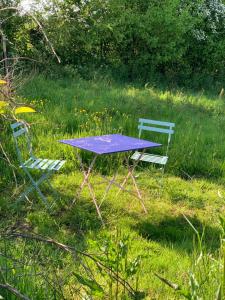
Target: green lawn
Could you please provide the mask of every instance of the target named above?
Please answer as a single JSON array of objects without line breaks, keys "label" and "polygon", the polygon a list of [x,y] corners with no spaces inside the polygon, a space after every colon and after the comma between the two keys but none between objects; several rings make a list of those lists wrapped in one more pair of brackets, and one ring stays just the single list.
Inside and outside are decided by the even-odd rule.
[{"label": "green lawn", "polygon": [[[9,198],[8,193],[14,185],[10,184],[10,188],[6,185],[10,172],[5,171],[3,178],[0,214],[2,229],[36,233],[75,247],[80,250],[96,254],[100,245],[107,239],[113,240],[118,232],[120,237],[129,236],[128,262],[134,260],[137,256],[141,255],[141,266],[138,271],[139,280],[138,290],[145,292],[145,299],[183,299],[179,294],[158,279],[155,273],[191,290],[193,285],[188,288],[191,276],[190,271],[195,272],[195,280],[203,283],[197,289],[202,299],[214,299],[219,278],[218,267],[213,258],[219,263],[220,236],[221,232],[218,216],[224,215],[224,199],[225,195],[224,178],[225,138],[224,123],[225,100],[207,96],[203,93],[193,94],[187,92],[162,90],[148,86],[144,87],[128,85],[119,85],[109,81],[85,81],[80,79],[48,80],[42,76],[37,76],[23,87],[21,94],[34,104],[39,113],[23,116],[30,122],[34,141],[33,145],[37,156],[62,159],[66,159],[67,163],[53,179],[53,184],[61,196],[61,201],[53,214],[49,214],[38,198],[33,195],[29,197],[31,201],[22,203],[15,208],[12,204],[21,187],[13,190],[15,198]],[[138,176],[137,180],[149,213],[144,214],[137,199],[124,192],[116,197],[117,189],[113,188],[102,205],[101,209],[106,225],[103,229],[97,215],[94,207],[86,188],[73,207],[69,207],[82,178],[72,147],[59,144],[59,139],[119,132],[128,135],[137,136],[137,122],[140,117],[176,122],[175,132],[169,154],[169,163],[162,179],[160,171],[143,164],[137,171]],[[24,273],[34,272],[43,272],[44,276],[40,275],[20,277],[21,270],[15,267],[2,274],[23,293],[34,299],[64,299],[81,299],[74,293],[78,278],[72,274],[80,268],[79,262],[67,253],[63,253],[51,246],[37,242],[18,239],[8,240],[2,239],[0,251],[20,259],[24,258],[31,266],[23,269]],[[112,156],[98,161],[92,181],[96,188],[96,194],[99,198],[103,193],[105,186],[100,184],[100,172],[111,176],[114,169],[119,169],[119,180],[123,178],[125,170],[122,166],[122,157]],[[204,232],[202,248],[203,256],[209,258],[208,254],[212,254],[212,263],[203,261],[203,270],[193,264],[198,253],[193,231],[184,214],[201,234]],[[115,287],[113,282],[113,295],[108,294],[110,283],[101,276],[94,265],[94,277],[105,289],[105,299],[115,299]],[[54,293],[49,282],[53,282],[57,286],[62,285],[62,294]],[[85,162],[92,158],[90,154],[81,153]],[[18,172],[19,184],[23,183],[22,174]],[[92,297],[82,299],[100,299],[99,294]],[[12,149],[12,144],[7,142],[6,149]],[[52,196],[47,189],[45,191],[51,201]],[[7,265],[7,258],[2,258],[3,265]],[[156,136],[148,136],[156,141],[159,141]],[[17,299],[7,294],[6,299]],[[118,299],[128,299],[120,295]],[[135,279],[130,279],[135,286]],[[2,169],[6,168],[2,162]]]}]

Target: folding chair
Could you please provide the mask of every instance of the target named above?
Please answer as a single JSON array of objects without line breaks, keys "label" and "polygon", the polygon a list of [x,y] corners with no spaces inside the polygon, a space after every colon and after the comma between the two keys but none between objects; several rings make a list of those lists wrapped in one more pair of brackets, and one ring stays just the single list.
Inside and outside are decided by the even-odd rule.
[{"label": "folding chair", "polygon": [[[36,158],[33,154],[31,140],[28,132],[28,128],[25,122],[18,122],[11,125],[13,133],[13,137],[16,147],[17,154],[20,164],[20,168],[22,168],[29,178],[32,185],[28,187],[26,191],[21,194],[18,199],[19,201],[23,198],[27,199],[27,195],[34,190],[36,190],[42,200],[47,207],[50,208],[49,200],[44,196],[39,187],[42,182],[45,181],[55,194],[56,192],[50,183],[48,179],[53,173],[61,169],[65,162],[65,160],[57,160]],[[41,174],[39,179],[35,180],[29,170],[38,170]],[[25,159],[26,153],[21,150],[24,148],[28,151],[27,156]]]},{"label": "folding chair", "polygon": [[[139,121],[138,130],[139,128],[139,137],[140,139],[143,131],[147,131],[166,134],[168,135],[167,144],[166,148],[165,155],[158,155],[147,153],[145,153],[140,159],[141,161],[150,162],[148,163],[158,164],[162,166],[162,168],[163,172],[166,164],[167,164],[168,158],[168,152],[171,139],[171,137],[174,132],[173,128],[175,127],[175,123],[158,121],[156,120],[142,119],[142,117]],[[137,151],[135,151],[135,152],[131,157],[131,159],[135,160],[139,159],[141,153]]]}]

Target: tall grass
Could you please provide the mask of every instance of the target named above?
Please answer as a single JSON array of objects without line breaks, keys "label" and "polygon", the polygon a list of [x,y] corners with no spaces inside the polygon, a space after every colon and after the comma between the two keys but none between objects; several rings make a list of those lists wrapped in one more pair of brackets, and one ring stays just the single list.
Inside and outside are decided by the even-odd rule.
[{"label": "tall grass", "polygon": [[221,300],[225,299],[225,247],[224,243],[225,225],[225,221],[224,217],[220,217],[221,232],[220,239],[220,246],[215,253],[210,253],[205,247],[205,241],[204,232],[201,234],[188,219],[184,215],[184,217],[192,228],[194,233],[192,263],[190,269],[188,273],[188,280],[186,285],[180,286],[162,277],[157,274],[156,275],[162,282],[166,284],[184,298],[190,300],[210,299],[215,300]]},{"label": "tall grass", "polygon": [[[224,99],[215,98],[209,98],[203,94],[187,94],[180,91],[163,91],[150,86],[142,87],[128,85],[122,86],[105,80],[93,81],[85,81],[81,79],[67,79],[49,80],[41,75],[28,82],[21,92],[25,96],[30,100],[34,99],[34,104],[39,107],[40,113],[30,119],[35,124],[34,131],[38,139],[36,146],[40,154],[46,154],[55,153],[58,157],[62,154],[66,157],[70,157],[73,150],[67,147],[62,147],[57,143],[58,139],[120,132],[132,136],[137,136],[137,122],[139,117],[176,122],[175,134],[172,140],[167,171],[176,175],[205,176],[209,178],[223,178],[224,173],[225,141],[225,134],[223,129],[225,122],[225,104]],[[150,134],[144,137],[155,140],[167,141]]]}]

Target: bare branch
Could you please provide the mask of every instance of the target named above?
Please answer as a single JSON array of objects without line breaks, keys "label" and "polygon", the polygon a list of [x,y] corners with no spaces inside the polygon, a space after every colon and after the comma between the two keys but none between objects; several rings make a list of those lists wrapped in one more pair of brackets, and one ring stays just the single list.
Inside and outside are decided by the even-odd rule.
[{"label": "bare branch", "polygon": [[[48,38],[48,37],[43,27],[37,18],[32,14],[28,12],[26,12],[26,16],[27,15],[32,18],[35,23],[37,24],[41,31],[45,39],[53,54],[56,58],[59,64],[61,61],[54,48],[52,44]],[[1,8],[0,11],[13,10],[18,12],[20,11],[18,7],[4,7],[6,8]],[[5,35],[4,34],[1,29],[0,31],[1,35]]]},{"label": "bare branch", "polygon": [[25,295],[24,295],[19,291],[15,288],[9,284],[8,283],[2,284],[0,282],[0,288],[6,289],[7,290],[12,293],[19,298],[23,300],[30,300],[30,298],[29,298]]},{"label": "bare branch", "polygon": [[0,11],[1,13],[1,11],[12,10],[19,11],[18,7],[3,7],[5,8],[1,8]]},{"label": "bare branch", "polygon": [[155,272],[155,276],[158,278],[164,283],[173,289],[177,291],[177,290],[181,290],[181,289],[178,284],[173,283],[167,279],[161,276],[156,273]]},{"label": "bare branch", "polygon": [[46,33],[45,34],[45,29],[44,31],[43,27],[36,17],[34,15],[30,14],[30,15],[39,27],[41,30],[43,35],[51,50],[57,59],[59,64],[60,62],[61,64],[61,61],[54,48],[52,44],[49,40]]},{"label": "bare branch", "polygon": [[66,252],[70,253],[73,255],[79,254],[90,259],[91,260],[99,267],[105,270],[106,273],[112,278],[116,280],[122,285],[125,287],[128,292],[134,295],[135,293],[134,289],[132,287],[126,280],[122,278],[115,272],[110,269],[104,264],[93,256],[92,255],[82,251],[78,250],[75,248],[71,246],[63,244],[54,240],[50,238],[45,238],[39,235],[16,232],[13,232],[8,234],[8,236],[28,239],[35,240],[46,243],[51,244],[61,249]]},{"label": "bare branch", "polygon": [[12,57],[10,58],[5,58],[1,60],[0,59],[0,63],[2,63],[7,60],[14,60],[12,61],[16,60],[14,61],[23,60],[27,60],[35,62],[42,63],[42,62],[35,59],[34,59],[27,57]]},{"label": "bare branch", "polygon": [[6,160],[11,167],[13,174],[14,180],[17,188],[17,180],[16,175],[14,169],[15,167],[11,162],[1,143],[0,141],[0,148]]}]

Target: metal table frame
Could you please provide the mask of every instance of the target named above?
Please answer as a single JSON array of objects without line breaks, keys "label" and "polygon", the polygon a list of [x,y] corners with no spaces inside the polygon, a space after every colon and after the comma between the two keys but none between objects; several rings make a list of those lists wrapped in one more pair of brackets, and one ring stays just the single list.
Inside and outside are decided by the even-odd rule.
[{"label": "metal table frame", "polygon": [[[77,196],[79,197],[85,185],[87,185],[91,197],[93,201],[97,211],[97,213],[102,223],[104,224],[100,209],[101,206],[104,200],[107,196],[112,186],[116,186],[119,190],[117,195],[122,191],[127,192],[139,199],[140,202],[145,213],[147,213],[147,210],[145,206],[139,189],[134,175],[134,171],[141,159],[145,152],[147,148],[161,146],[161,144],[158,144],[144,140],[129,137],[121,135],[106,135],[98,137],[90,137],[81,139],[63,140],[59,142],[61,142],[75,147],[81,149],[90,151],[94,153],[94,156],[89,165],[86,167],[82,160],[78,150],[75,153],[81,168],[84,177],[79,189]],[[93,186],[92,185],[89,180],[93,170],[96,161],[98,157],[102,155],[123,152],[128,152],[138,150],[142,150],[137,160],[134,161],[132,165],[130,165],[128,156],[126,157],[126,161],[128,169],[128,172],[121,183],[117,182],[116,179],[117,173],[115,173],[111,179],[105,176],[101,175],[104,181],[108,184],[106,188],[100,204],[98,204]],[[134,142],[134,146],[126,147],[122,148],[121,146],[119,151],[115,149],[112,151],[109,144],[107,146],[108,148],[104,151],[95,151],[90,143],[86,146],[84,145],[83,141],[91,141],[91,139],[98,139],[101,143],[106,137],[115,141],[117,137],[121,141],[126,140]],[[125,188],[125,186],[129,178],[133,179],[132,180],[135,193]],[[83,142],[79,145],[79,140]],[[76,200],[76,198],[74,198],[73,205]],[[120,145],[117,145],[118,150]],[[141,144],[142,141],[143,147]],[[135,145],[138,143],[139,145]]]}]

